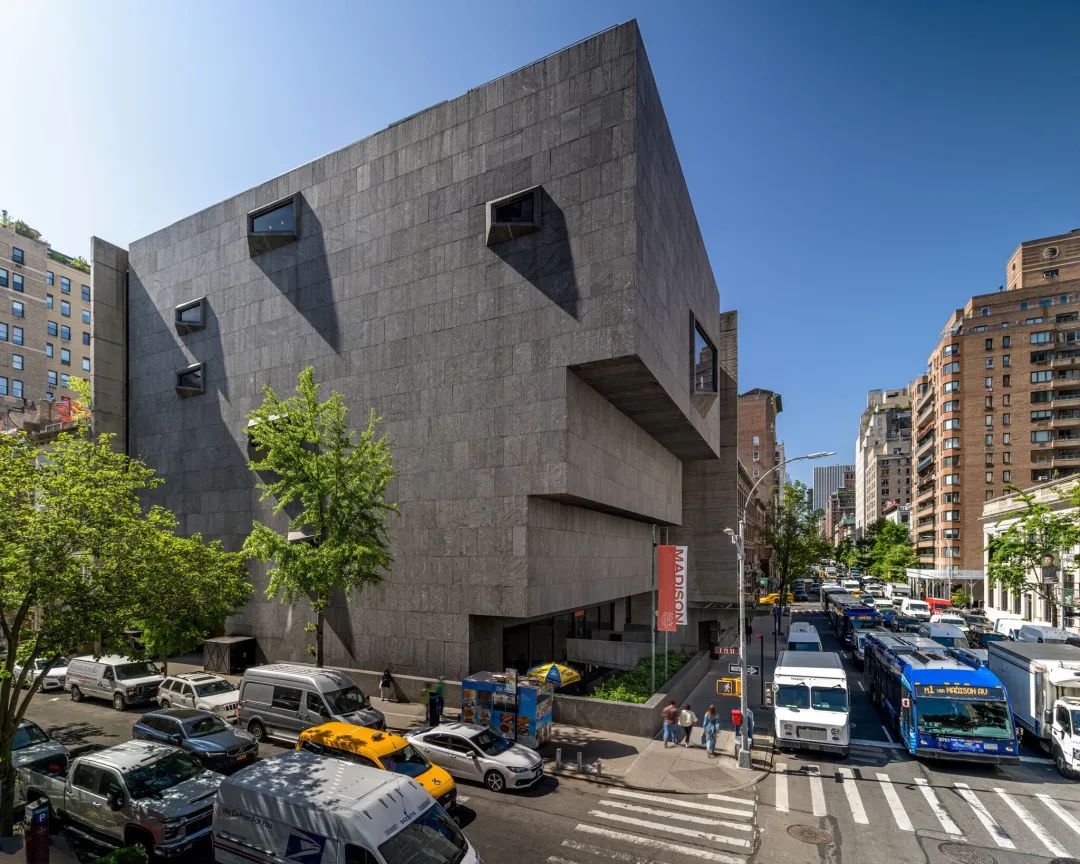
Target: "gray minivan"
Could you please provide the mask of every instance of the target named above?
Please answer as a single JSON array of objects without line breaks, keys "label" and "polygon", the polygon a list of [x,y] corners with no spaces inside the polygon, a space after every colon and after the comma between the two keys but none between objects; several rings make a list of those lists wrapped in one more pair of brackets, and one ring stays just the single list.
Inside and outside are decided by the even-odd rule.
[{"label": "gray minivan", "polygon": [[238,725],[246,729],[259,741],[272,737],[295,742],[302,730],[327,722],[336,721],[385,730],[384,715],[372,706],[369,700],[347,675],[336,670],[292,664],[271,664],[247,669],[244,673],[240,686]]},{"label": "gray minivan", "polygon": [[156,702],[159,687],[164,679],[153,662],[114,655],[98,657],[86,656],[75,658],[68,665],[64,688],[69,691],[72,701],[78,702],[85,696],[110,700],[117,711],[124,711],[128,705]]}]

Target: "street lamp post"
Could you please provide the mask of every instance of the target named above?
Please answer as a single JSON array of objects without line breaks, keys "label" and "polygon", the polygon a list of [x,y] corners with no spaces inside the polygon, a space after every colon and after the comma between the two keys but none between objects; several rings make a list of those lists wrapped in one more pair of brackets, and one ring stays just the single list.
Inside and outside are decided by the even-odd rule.
[{"label": "street lamp post", "polygon": [[[738,762],[739,768],[752,769],[751,753],[748,744],[748,731],[749,721],[747,701],[747,664],[749,652],[747,646],[744,573],[745,561],[745,527],[746,515],[757,487],[772,472],[794,461],[817,459],[835,455],[835,451],[821,451],[805,455],[790,458],[778,463],[763,474],[751,487],[738,522],[738,530],[737,534],[730,528],[724,529],[736,546],[738,567],[740,686],[740,706],[742,717]],[[781,592],[785,585],[781,582]],[[763,669],[758,673],[764,675]]]}]

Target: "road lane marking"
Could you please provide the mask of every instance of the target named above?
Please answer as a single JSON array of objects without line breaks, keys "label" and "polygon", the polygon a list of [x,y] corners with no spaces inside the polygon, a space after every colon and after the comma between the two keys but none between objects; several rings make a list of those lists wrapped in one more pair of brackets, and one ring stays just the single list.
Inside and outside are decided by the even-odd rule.
[{"label": "road lane marking", "polygon": [[812,802],[812,811],[815,816],[822,817],[827,814],[820,773],[818,766],[806,765],[804,767],[810,783]]},{"label": "road lane marking", "polygon": [[723,815],[751,818],[754,814],[752,810],[739,810],[732,808],[689,801],[683,801],[663,796],[644,793],[614,787],[607,790],[606,794],[663,804],[672,807],[678,807]]},{"label": "road lane marking", "polygon": [[751,842],[745,838],[731,837],[704,831],[661,823],[598,810],[589,810],[588,815],[599,818],[647,829],[675,834],[691,839],[706,840],[713,842],[740,847],[750,848]]},{"label": "road lane marking", "polygon": [[870,739],[856,739],[854,738],[849,741],[850,745],[892,750],[901,750],[905,749],[903,745],[896,743]]},{"label": "road lane marking", "polygon": [[967,783],[954,782],[954,786],[971,808],[978,819],[986,829],[999,847],[1007,849],[1015,849],[1015,845],[1001,826],[995,820]]},{"label": "road lane marking", "polygon": [[865,692],[865,689],[861,681],[862,680],[857,680],[857,685],[861,691]]},{"label": "road lane marking", "polygon": [[779,812],[785,813],[789,812],[788,784],[787,773],[787,765],[784,763],[777,763],[775,776],[776,780],[776,800],[775,809]]},{"label": "road lane marking", "polygon": [[1003,788],[995,788],[995,791],[1004,802],[1043,844],[1052,856],[1058,856],[1063,858],[1070,857],[1069,852],[1048,833],[1042,824],[1037,821],[1027,809],[1010,795]]},{"label": "road lane marking", "polygon": [[457,803],[462,804],[466,803],[470,800],[470,796],[460,796],[456,799]]},{"label": "road lane marking", "polygon": [[868,825],[869,823],[855,780],[852,770],[846,767],[841,767],[838,772],[843,786],[854,821],[858,824]]},{"label": "road lane marking", "polygon": [[885,725],[881,725],[880,729],[881,728],[890,743],[895,743],[895,742],[889,730]]},{"label": "road lane marking", "polygon": [[913,831],[913,826],[905,810],[889,776],[883,773],[877,773],[876,777],[881,787],[898,827],[902,830]]},{"label": "road lane marking", "polygon": [[927,778],[915,778],[915,782],[926,800],[928,805],[942,826],[946,833],[962,837],[962,833],[940,802],[934,790],[930,788]]},{"label": "road lane marking", "polygon": [[686,822],[704,825],[721,826],[740,831],[751,831],[753,827],[750,823],[739,823],[707,817],[658,809],[624,802],[607,800],[600,800],[599,804],[610,808]]},{"label": "road lane marking", "polygon": [[567,837],[560,844],[564,847],[576,851],[624,862],[628,864],[649,864],[648,860],[644,859],[623,851],[599,847],[577,841]]},{"label": "road lane marking", "polygon": [[546,860],[548,864],[579,864],[577,862],[557,856],[549,856]]},{"label": "road lane marking", "polygon": [[1044,794],[1037,794],[1037,797],[1056,815],[1070,828],[1080,836],[1080,824],[1056,801],[1051,796]]},{"label": "road lane marking", "polygon": [[749,806],[754,806],[754,800],[714,793],[709,793],[708,797],[713,800],[720,800],[728,802],[737,803]]},{"label": "road lane marking", "polygon": [[[738,858],[697,847],[688,846],[657,839],[604,828],[584,823],[575,826],[575,830],[583,833],[638,845],[650,849],[672,852],[722,864],[746,864],[746,858]],[[623,858],[619,858],[615,860],[629,860]]]}]

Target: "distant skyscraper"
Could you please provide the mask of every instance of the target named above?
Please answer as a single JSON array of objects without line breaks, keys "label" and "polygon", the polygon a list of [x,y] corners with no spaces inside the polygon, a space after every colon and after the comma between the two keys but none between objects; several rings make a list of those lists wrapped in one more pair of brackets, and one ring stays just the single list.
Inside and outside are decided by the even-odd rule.
[{"label": "distant skyscraper", "polygon": [[911,504],[911,400],[907,388],[889,390],[875,389],[868,392],[867,406],[860,419],[860,429],[856,444],[855,492],[856,497],[855,526],[856,537],[861,537],[864,530],[883,516],[887,505],[894,504],[899,506]]},{"label": "distant skyscraper", "polygon": [[815,467],[813,475],[813,509],[824,511],[828,505],[831,493],[845,487],[845,472],[855,473],[855,465],[829,465],[831,466]]}]

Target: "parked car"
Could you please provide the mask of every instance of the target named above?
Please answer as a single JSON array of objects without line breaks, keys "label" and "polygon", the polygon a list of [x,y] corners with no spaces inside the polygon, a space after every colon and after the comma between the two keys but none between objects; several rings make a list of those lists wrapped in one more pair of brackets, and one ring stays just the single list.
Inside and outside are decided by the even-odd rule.
[{"label": "parked car", "polygon": [[177,746],[189,753],[204,766],[213,770],[224,770],[256,760],[260,746],[251,734],[225,723],[219,715],[205,710],[186,708],[161,709],[144,714],[133,726],[133,738]]},{"label": "parked car", "polygon": [[543,761],[536,752],[502,737],[486,726],[464,723],[448,723],[433,727],[407,732],[405,737],[431,760],[457,778],[481,782],[492,791],[526,788],[536,783],[543,775]]},{"label": "parked car", "polygon": [[272,664],[246,669],[241,682],[238,723],[260,741],[273,737],[295,742],[302,730],[333,720],[380,729],[385,729],[385,719],[382,713],[373,707],[367,697],[348,676],[336,670],[289,664]]},{"label": "parked car", "polygon": [[350,724],[331,722],[307,729],[301,733],[296,749],[341,759],[411,777],[419,783],[449,812],[456,806],[457,792],[454,780],[445,769],[433,764],[418,748],[401,736]]},{"label": "parked car", "polygon": [[903,600],[900,607],[901,614],[905,616],[919,619],[922,621],[929,621],[931,616],[931,609],[929,605],[926,601],[908,597]]},{"label": "parked car", "polygon": [[923,622],[918,619],[906,616],[901,613],[897,613],[888,623],[889,628],[895,632],[901,633],[910,632],[917,632],[919,627]]},{"label": "parked car", "polygon": [[67,747],[54,740],[34,722],[23,719],[19,724],[12,741],[12,762],[16,771],[15,794],[15,808],[21,806],[25,801],[21,769],[42,760],[66,760],[69,752]]},{"label": "parked car", "polygon": [[987,649],[990,643],[998,641],[1007,641],[1008,637],[989,628],[984,627],[982,628],[971,628],[967,634],[969,644],[972,648],[983,649]]},{"label": "parked car", "polygon": [[80,832],[125,845],[141,846],[150,855],[180,855],[210,833],[213,803],[222,775],[212,772],[175,747],[144,741],[130,741],[71,759],[51,759],[23,772],[27,799],[46,798],[53,813]]},{"label": "parked car", "polygon": [[69,663],[64,688],[69,691],[72,701],[78,702],[86,696],[110,700],[115,710],[122,711],[131,705],[156,701],[159,686],[164,679],[153,663],[113,655],[96,658],[88,656],[76,658]]},{"label": "parked car", "polygon": [[[760,604],[775,605],[780,602],[780,592],[772,592],[761,597],[759,601]],[[790,603],[794,602],[794,595],[790,591],[787,595],[786,603]]]},{"label": "parked car", "polygon": [[1035,643],[1050,643],[1065,644],[1071,635],[1068,631],[1048,624],[1024,624],[1014,635],[1015,641]]},{"label": "parked car", "polygon": [[[64,657],[58,657],[51,661],[40,658],[35,659],[27,673],[24,685],[29,688],[39,676],[43,678],[39,690],[46,691],[63,689],[66,678],[68,662]],[[18,662],[14,664],[12,674],[16,681],[22,673],[23,666]]]},{"label": "parked car", "polygon": [[219,676],[209,673],[186,673],[166,677],[158,690],[158,703],[161,708],[182,707],[194,708],[213,712],[230,722],[235,722],[238,715],[238,687],[231,682]]}]

